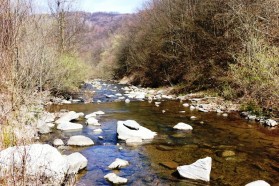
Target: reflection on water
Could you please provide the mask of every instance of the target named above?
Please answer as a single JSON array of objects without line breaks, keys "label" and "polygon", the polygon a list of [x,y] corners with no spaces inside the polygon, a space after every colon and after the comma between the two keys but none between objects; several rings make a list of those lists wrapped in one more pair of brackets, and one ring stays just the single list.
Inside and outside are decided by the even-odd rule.
[{"label": "reflection on water", "polygon": [[[103,133],[94,133],[93,130],[98,127],[87,126],[81,131],[67,133],[57,131],[49,136],[45,136],[44,141],[50,142],[55,138],[67,139],[72,135],[81,134],[90,137],[96,144],[91,147],[78,149],[74,148],[68,150],[63,153],[69,153],[75,151],[80,151],[89,161],[86,170],[82,172],[78,181],[78,185],[110,185],[102,176],[112,171],[107,168],[110,163],[116,158],[121,158],[129,161],[130,165],[117,171],[118,175],[128,178],[128,185],[233,185],[244,185],[249,182],[262,179],[272,184],[279,183],[279,146],[278,129],[271,131],[258,125],[257,123],[250,123],[238,117],[238,114],[231,114],[227,119],[214,113],[202,113],[189,110],[176,101],[167,101],[162,103],[160,107],[156,107],[154,103],[142,102],[132,102],[128,104],[121,102],[110,102],[98,104],[80,104],[57,106],[50,108],[51,111],[58,111],[61,109],[67,109],[88,114],[100,110],[104,111],[106,114],[98,118],[102,126]],[[158,133],[158,134],[152,142],[136,147],[128,147],[122,142],[117,140],[116,127],[117,120],[126,120],[131,119],[135,120],[142,125]],[[213,162],[210,183],[207,183],[179,178],[175,170],[161,165],[162,164],[181,165],[190,164],[201,158],[207,156],[213,157]],[[179,122],[184,122],[193,126],[194,130],[191,132],[176,131],[172,127]],[[189,118],[194,115],[198,118],[194,121]],[[234,152],[235,155],[230,154],[226,155],[227,151]],[[117,143],[124,148],[119,150]],[[184,114],[178,112],[185,109]],[[103,140],[99,139],[98,136],[103,136]],[[166,110],[166,113],[162,114],[162,110]],[[85,121],[78,121],[83,124]]]}]

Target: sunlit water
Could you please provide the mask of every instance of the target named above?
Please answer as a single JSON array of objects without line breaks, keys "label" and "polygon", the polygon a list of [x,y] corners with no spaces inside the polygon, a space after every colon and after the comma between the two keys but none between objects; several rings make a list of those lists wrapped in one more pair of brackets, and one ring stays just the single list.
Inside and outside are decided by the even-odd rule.
[{"label": "sunlit water", "polygon": [[[96,92],[94,100],[100,99],[105,103],[78,104],[55,106],[50,107],[50,111],[58,111],[62,109],[72,110],[78,112],[83,112],[87,114],[100,110],[104,111],[106,114],[98,118],[102,126],[98,127],[86,126],[84,120],[76,122],[84,124],[83,130],[74,132],[64,132],[56,131],[50,135],[41,136],[43,140],[52,144],[53,138],[61,138],[66,142],[69,137],[73,135],[84,135],[93,139],[95,145],[90,147],[82,148],[71,148],[64,151],[64,155],[77,151],[83,154],[88,160],[88,165],[86,169],[80,173],[77,183],[77,185],[111,185],[103,177],[108,173],[113,172],[128,179],[127,185],[211,185],[242,185],[257,180],[262,179],[272,184],[279,183],[279,129],[272,130],[262,127],[258,123],[250,122],[240,118],[237,113],[232,113],[226,118],[215,113],[203,113],[195,111],[191,111],[183,106],[177,101],[165,101],[157,108],[154,103],[149,103],[146,101],[137,101],[127,104],[123,102],[109,102],[114,99],[108,99],[102,94],[115,94],[115,85],[104,86],[100,91]],[[118,120],[126,120],[128,119],[135,120],[143,126],[148,128],[158,133],[155,139],[142,145],[135,147],[127,147],[124,142],[117,139],[116,126]],[[162,162],[170,162],[179,165],[191,164],[197,160],[208,156],[212,157],[213,161],[211,176],[211,181],[208,183],[199,181],[195,181],[179,177],[175,169],[170,169],[161,165]],[[120,170],[114,171],[108,169],[108,165],[113,162],[117,157],[129,161],[130,165]],[[191,132],[186,132],[174,130],[173,126],[179,122],[184,122],[193,126],[194,130]],[[235,152],[236,156],[226,157],[222,157],[222,153],[226,150],[230,150]],[[103,132],[98,134],[92,131],[97,128],[101,128]],[[196,116],[197,120],[191,120],[190,116]],[[117,143],[124,148],[120,151]],[[103,140],[99,139],[98,136],[103,136]],[[179,111],[187,111],[184,113],[179,113]],[[162,110],[167,110],[163,114]]]}]

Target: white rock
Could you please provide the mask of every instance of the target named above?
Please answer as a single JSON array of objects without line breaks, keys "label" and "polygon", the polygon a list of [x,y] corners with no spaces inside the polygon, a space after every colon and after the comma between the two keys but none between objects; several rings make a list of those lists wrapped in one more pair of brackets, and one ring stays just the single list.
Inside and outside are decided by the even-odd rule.
[{"label": "white rock", "polygon": [[187,103],[184,103],[183,105],[184,107],[188,107],[191,106]]},{"label": "white rock", "polygon": [[246,186],[270,186],[270,184],[262,180],[258,180],[253,182],[252,182],[245,185]]},{"label": "white rock", "polygon": [[144,140],[152,139],[157,135],[156,132],[152,132],[152,131],[146,128],[139,125],[139,129],[137,130],[133,130],[125,126],[124,123],[126,121],[118,121],[117,124],[117,128],[118,138],[124,140],[128,139],[129,138],[138,137]]},{"label": "white rock", "polygon": [[97,117],[96,116],[95,112],[92,113],[85,116],[86,119],[93,117]]},{"label": "white rock", "polygon": [[143,140],[141,138],[137,137],[132,137],[127,139],[126,138],[126,142],[125,140],[127,146],[135,146],[139,145],[143,143]]},{"label": "white rock", "polygon": [[55,139],[53,143],[54,146],[63,146],[64,144],[64,142],[60,139]]},{"label": "white rock", "polygon": [[97,111],[93,113],[97,114],[95,115],[104,115],[106,113],[102,111]]},{"label": "white rock", "polygon": [[38,128],[38,132],[41,134],[47,134],[51,132],[51,130],[49,126],[45,123],[44,125],[39,125],[41,126],[36,128]]},{"label": "white rock", "polygon": [[218,113],[222,113],[224,112],[220,109],[217,109],[216,112]]},{"label": "white rock", "polygon": [[67,143],[68,145],[75,146],[89,146],[94,145],[94,143],[90,138],[80,135],[76,135],[78,136],[74,136],[70,137],[70,138]]},{"label": "white rock", "polygon": [[191,105],[190,108],[190,110],[195,110],[197,108]]},{"label": "white rock", "polygon": [[210,175],[212,162],[212,158],[210,157],[205,157],[207,158],[197,160],[197,161],[192,164],[188,165],[181,166],[177,167],[177,169],[180,175],[183,177],[191,179],[207,181],[208,183],[210,180]]},{"label": "white rock", "polygon": [[192,126],[191,126],[188,124],[186,124],[181,122],[179,123],[173,127],[174,129],[185,130],[193,130]]},{"label": "white rock", "polygon": [[278,125],[278,123],[274,120],[270,119],[267,119],[265,122],[265,124],[271,127],[274,127]]},{"label": "white rock", "polygon": [[103,177],[114,184],[124,184],[128,182],[129,181],[125,178],[120,177],[118,176],[114,173],[110,173],[106,175]]},{"label": "white rock", "polygon": [[[12,147],[5,149],[0,152],[0,178],[2,179],[13,171],[13,169],[17,169],[17,171],[13,173],[18,174],[13,176],[20,176],[24,168],[24,173],[26,174],[27,178],[35,181],[42,177],[46,178],[44,184],[59,185],[64,181],[69,165],[64,157],[60,153],[57,149],[47,144],[41,145],[43,144],[32,144],[34,145]],[[24,161],[25,165],[22,165]]]},{"label": "white rock", "polygon": [[47,126],[50,128],[54,128],[55,126],[55,124],[53,123],[47,123]]},{"label": "white rock", "polygon": [[115,94],[116,96],[121,97],[123,95],[120,93]]},{"label": "white rock", "polygon": [[125,102],[126,103],[130,103],[130,99],[126,99]]},{"label": "white rock", "polygon": [[102,140],[105,138],[102,136],[98,136],[99,139]]},{"label": "white rock", "polygon": [[191,115],[190,119],[194,120],[198,118],[196,116],[192,116]]},{"label": "white rock", "polygon": [[186,113],[186,111],[179,111],[179,113]]},{"label": "white rock", "polygon": [[98,120],[92,117],[91,117],[87,119],[86,124],[91,125],[98,126],[102,125],[98,122]]},{"label": "white rock", "polygon": [[71,154],[67,156],[66,155],[66,159],[69,165],[68,175],[69,174],[75,174],[79,172],[77,171],[84,169],[87,165],[88,161],[83,155],[78,152],[76,152]]},{"label": "white rock", "polygon": [[80,124],[73,123],[71,122],[66,122],[65,120],[65,122],[58,124],[57,129],[64,131],[77,130],[79,130],[83,128],[84,127]]},{"label": "white rock", "polygon": [[67,122],[78,119],[80,116],[80,114],[73,111],[70,111],[70,112],[63,114],[59,119],[54,122],[57,124],[61,124],[59,123]]},{"label": "white rock", "polygon": [[94,129],[93,132],[98,133],[100,133],[104,131],[101,129]]},{"label": "white rock", "polygon": [[199,108],[198,111],[201,112],[206,112],[204,113],[208,112],[208,110],[201,108]]},{"label": "white rock", "polygon": [[54,122],[55,118],[55,114],[53,113],[46,112],[42,114],[44,115],[39,119],[47,123],[49,123]]},{"label": "white rock", "polygon": [[140,126],[136,121],[132,120],[125,120],[127,121],[123,121],[123,124],[127,127],[134,130],[139,130]]},{"label": "white rock", "polygon": [[64,104],[71,104],[71,101],[66,100],[62,100],[61,103]]},{"label": "white rock", "polygon": [[248,120],[256,120],[257,116],[256,118],[256,115],[248,115],[247,118],[248,116]]},{"label": "white rock", "polygon": [[116,157],[115,161],[108,166],[109,169],[117,169],[128,166],[129,164],[129,162],[128,161],[117,158]]},{"label": "white rock", "polygon": [[222,116],[224,117],[228,117],[228,113],[223,113]]}]

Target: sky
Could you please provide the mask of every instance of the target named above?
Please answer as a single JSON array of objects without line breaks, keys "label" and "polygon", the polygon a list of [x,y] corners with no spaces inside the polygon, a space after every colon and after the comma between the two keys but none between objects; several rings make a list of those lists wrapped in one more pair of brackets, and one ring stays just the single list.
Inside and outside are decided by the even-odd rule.
[{"label": "sky", "polygon": [[[143,3],[147,1],[148,0],[76,0],[77,4],[75,9],[84,11],[89,12],[111,12],[128,13],[132,13],[136,12],[139,8],[141,8]],[[35,1],[38,6],[39,12],[47,13],[48,9],[48,1],[50,0],[35,0]]]}]

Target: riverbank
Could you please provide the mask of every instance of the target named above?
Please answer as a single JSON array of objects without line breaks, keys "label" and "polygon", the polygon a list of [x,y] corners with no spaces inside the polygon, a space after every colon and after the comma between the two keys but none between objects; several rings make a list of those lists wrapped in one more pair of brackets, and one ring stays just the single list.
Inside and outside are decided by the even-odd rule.
[{"label": "riverbank", "polygon": [[[31,152],[49,152],[56,154],[66,166],[58,168],[62,170],[72,167],[69,161],[74,161],[69,157],[82,157],[83,161],[73,165],[74,176],[77,172],[83,183],[88,183],[97,178],[95,183],[108,184],[103,177],[109,172],[107,162],[113,162],[114,157],[128,160],[132,164],[148,172],[148,183],[154,183],[158,181],[162,181],[161,174],[172,180],[181,181],[180,177],[169,178],[173,171],[173,165],[189,164],[210,154],[218,168],[213,170],[212,183],[225,183],[217,178],[223,173],[217,170],[223,170],[225,164],[233,168],[237,162],[247,161],[249,156],[254,162],[259,157],[252,155],[255,151],[254,146],[262,150],[266,149],[272,154],[276,153],[278,142],[274,140],[273,145],[267,144],[263,145],[251,143],[255,137],[262,143],[273,140],[273,137],[258,131],[258,127],[253,122],[248,124],[236,116],[237,106],[232,103],[226,103],[221,98],[207,96],[203,94],[175,95],[171,93],[171,88],[155,89],[124,85],[98,80],[86,82],[84,86],[87,90],[74,94],[67,100],[63,98],[52,98],[47,94],[43,101],[34,101],[34,105],[29,109],[25,109],[25,113],[20,116],[33,116],[29,124],[23,125],[26,130],[20,134],[27,137],[27,133],[34,134],[29,142],[15,144],[9,146],[17,146],[9,150],[26,149]],[[120,120],[130,120],[132,119],[158,134],[152,141],[141,143],[139,147],[131,147],[121,140],[117,140],[116,124]],[[128,178],[129,183],[134,183],[139,179],[143,179],[143,175],[137,173],[138,169],[131,166],[119,174]],[[181,132],[173,129],[174,124],[180,122],[188,123],[194,128],[193,132]],[[71,141],[73,136],[84,136],[85,141],[90,142],[88,147],[73,146]],[[69,179],[66,171],[58,177],[59,182],[65,182],[64,178]],[[84,105],[88,91],[95,95],[85,102],[91,102]],[[50,164],[57,164],[51,157],[46,157]],[[269,168],[264,164],[264,168],[273,175],[274,170]],[[260,178],[273,182],[269,175]],[[253,168],[245,164],[245,169],[254,172]],[[246,183],[254,180],[246,178],[240,183]],[[43,171],[38,168],[38,173],[45,179]],[[221,155],[228,153],[232,160],[223,159],[228,157]],[[158,155],[163,152],[169,155],[158,158]],[[162,166],[172,166],[168,172]],[[247,137],[247,132],[254,133],[253,137]],[[231,174],[225,181],[231,182]],[[99,164],[95,166],[97,159],[92,157],[98,157]],[[268,164],[277,164],[268,159]],[[27,126],[33,127],[34,133]],[[103,157],[108,152],[111,156]],[[180,154],[188,154],[186,158]],[[49,112],[43,109],[47,106]],[[224,142],[229,136],[229,142]],[[42,145],[33,144],[49,144],[48,146]],[[0,159],[4,156],[0,152]],[[238,141],[243,144],[238,146]],[[94,118],[88,119],[89,115]],[[78,151],[79,155],[73,154]],[[69,158],[65,161],[64,156]],[[149,164],[149,160],[154,163]],[[238,170],[241,174],[243,170]],[[151,167],[155,170],[150,171]],[[161,173],[158,176],[157,171]],[[33,153],[30,157],[37,153]],[[86,171],[82,171],[85,167]]]}]

